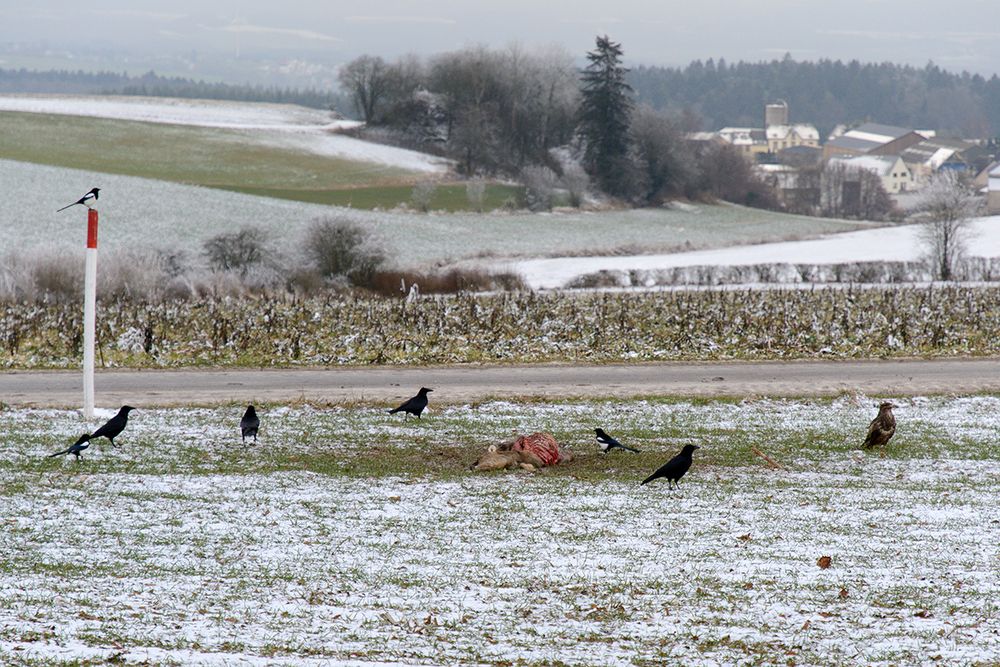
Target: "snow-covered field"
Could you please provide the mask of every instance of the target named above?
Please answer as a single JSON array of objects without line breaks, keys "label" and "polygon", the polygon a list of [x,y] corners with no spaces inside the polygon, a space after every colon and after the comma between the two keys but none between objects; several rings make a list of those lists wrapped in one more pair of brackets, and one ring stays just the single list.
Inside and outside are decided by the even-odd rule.
[{"label": "snow-covered field", "polygon": [[[0,465],[0,662],[39,664],[87,659],[166,664],[457,664],[522,665],[779,664],[991,664],[1000,659],[1000,509],[994,497],[1000,469],[996,454],[1000,398],[982,397],[898,400],[899,431],[886,456],[855,450],[873,413],[872,400],[849,398],[819,402],[487,404],[436,409],[419,422],[389,419],[379,407],[262,409],[262,442],[244,451],[235,432],[241,409],[138,410],[116,449],[96,444],[81,462],[43,458],[86,428],[73,412],[4,411],[6,455]],[[535,429],[549,430],[577,451],[577,462],[541,473],[472,474],[463,469],[486,444]],[[636,482],[686,442],[703,445],[679,491]],[[589,429],[598,423],[644,453],[603,457],[591,449]],[[751,445],[764,449],[787,468],[772,471],[748,451]]]},{"label": "snow-covered field", "polygon": [[[775,264],[830,264],[886,261],[906,262],[919,261],[926,252],[919,236],[919,225],[905,225],[834,234],[820,239],[728,247],[669,254],[652,254],[621,256],[597,256],[519,260],[507,268],[520,273],[533,288],[552,289],[563,287],[579,276],[600,271],[619,272],[639,271],[652,272],[680,267]],[[1000,215],[974,220],[970,225],[969,255],[976,257],[1000,257]]]},{"label": "snow-covered field", "polygon": [[292,105],[151,97],[0,94],[0,111],[55,114],[202,127],[241,131],[239,140],[246,143],[258,143],[323,155],[387,165],[414,171],[442,174],[448,170],[448,162],[440,158],[415,151],[363,141],[334,133],[338,130],[358,126],[358,121],[334,120],[328,112]]},{"label": "snow-covered field", "polygon": [[101,251],[118,248],[183,250],[197,255],[206,239],[251,225],[269,232],[272,245],[280,252],[294,252],[311,220],[324,215],[347,215],[369,229],[399,265],[409,267],[455,262],[473,258],[620,253],[756,242],[862,228],[869,224],[784,215],[730,206],[699,206],[675,210],[645,210],[541,214],[524,213],[508,214],[372,212],[281,200],[152,180],[0,160],[0,182],[19,194],[0,211],[0,250],[29,252],[61,246],[76,250],[85,242],[85,216],[80,206],[57,214],[56,209],[72,201],[96,185],[101,187]]}]

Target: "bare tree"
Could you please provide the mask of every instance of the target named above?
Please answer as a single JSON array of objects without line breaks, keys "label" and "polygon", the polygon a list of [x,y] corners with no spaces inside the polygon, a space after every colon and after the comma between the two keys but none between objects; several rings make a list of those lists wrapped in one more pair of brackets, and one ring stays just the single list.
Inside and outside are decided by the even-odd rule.
[{"label": "bare tree", "polygon": [[345,91],[351,95],[357,109],[362,115],[366,123],[371,123],[375,121],[384,97],[390,92],[393,84],[392,71],[381,57],[362,55],[343,66],[338,74],[338,78]]},{"label": "bare tree", "polygon": [[945,171],[937,174],[923,191],[915,207],[919,217],[924,220],[921,235],[935,277],[941,280],[953,280],[959,261],[963,258],[970,235],[969,220],[980,212],[983,202],[963,184],[954,172]]},{"label": "bare tree", "polygon": [[637,160],[644,181],[641,199],[650,204],[659,204],[672,196],[682,193],[694,176],[690,167],[692,159],[687,150],[677,123],[673,118],[642,104],[633,112],[631,130]]}]

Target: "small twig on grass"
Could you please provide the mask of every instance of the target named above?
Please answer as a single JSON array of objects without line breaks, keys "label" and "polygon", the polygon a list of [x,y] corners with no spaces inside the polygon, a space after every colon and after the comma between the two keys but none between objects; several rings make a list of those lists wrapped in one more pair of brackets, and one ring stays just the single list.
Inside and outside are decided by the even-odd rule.
[{"label": "small twig on grass", "polygon": [[766,461],[772,468],[776,469],[785,470],[784,467],[762,451],[758,448],[752,445],[751,450],[755,455],[760,457]]}]

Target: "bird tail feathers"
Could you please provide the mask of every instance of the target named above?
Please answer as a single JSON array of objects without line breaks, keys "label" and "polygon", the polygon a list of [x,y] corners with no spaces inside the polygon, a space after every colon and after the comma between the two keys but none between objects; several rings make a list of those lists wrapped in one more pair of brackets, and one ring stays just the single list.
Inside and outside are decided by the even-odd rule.
[{"label": "bird tail feathers", "polygon": [[657,478],[656,474],[654,473],[655,474],[651,475],[645,479],[640,483],[640,486],[644,485],[652,481]]}]

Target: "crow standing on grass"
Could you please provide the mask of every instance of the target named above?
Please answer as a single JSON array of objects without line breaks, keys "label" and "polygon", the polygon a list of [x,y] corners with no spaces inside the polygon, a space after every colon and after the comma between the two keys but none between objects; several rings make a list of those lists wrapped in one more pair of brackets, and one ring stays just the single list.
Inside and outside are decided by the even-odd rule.
[{"label": "crow standing on grass", "polygon": [[136,408],[131,406],[125,405],[120,408],[118,413],[110,419],[96,431],[89,436],[90,440],[100,437],[105,437],[114,445],[114,438],[118,436],[126,427],[128,420],[128,414]]},{"label": "crow standing on grass", "polygon": [[241,420],[240,425],[242,436],[243,444],[246,445],[246,438],[252,436],[255,444],[257,440],[257,436],[260,425],[260,421],[253,404],[248,406]]},{"label": "crow standing on grass", "polygon": [[427,394],[433,390],[422,386],[417,395],[411,398],[396,408],[389,411],[389,414],[394,414],[398,412],[402,412],[415,415],[419,419],[422,411],[428,406],[428,399]]},{"label": "crow standing on grass", "polygon": [[688,471],[692,464],[692,453],[701,447],[689,444],[684,446],[681,452],[665,464],[658,469],[646,479],[642,481],[640,485],[644,485],[658,478],[664,478],[668,480],[668,488],[672,488],[678,484],[679,480]]},{"label": "crow standing on grass", "polygon": [[600,428],[595,428],[596,441],[602,452],[606,454],[613,449],[618,448],[636,453],[640,453],[640,450],[635,449],[621,444],[621,443],[611,436],[610,436]]},{"label": "crow standing on grass", "polygon": [[47,457],[51,458],[68,454],[74,454],[78,462],[81,457],[81,453],[89,447],[89,441],[92,436],[88,434],[84,433],[75,443],[65,450],[52,454]]},{"label": "crow standing on grass", "polygon": [[57,210],[58,213],[75,205],[82,205],[90,209],[95,205],[99,197],[100,188],[93,188],[81,198],[75,202],[62,208]]},{"label": "crow standing on grass", "polygon": [[893,437],[896,427],[896,421],[892,411],[895,406],[891,402],[885,401],[880,404],[878,415],[874,418],[870,424],[867,436],[862,446],[863,449],[869,449],[875,446],[884,446]]}]

